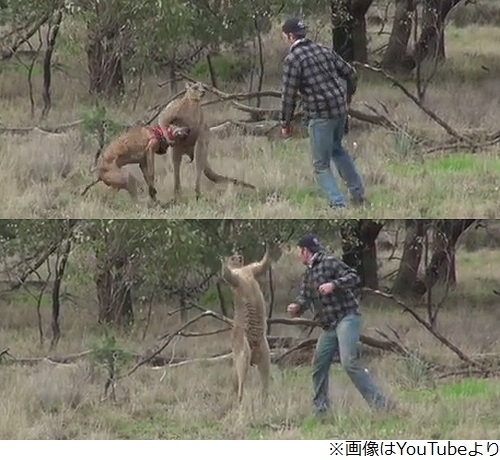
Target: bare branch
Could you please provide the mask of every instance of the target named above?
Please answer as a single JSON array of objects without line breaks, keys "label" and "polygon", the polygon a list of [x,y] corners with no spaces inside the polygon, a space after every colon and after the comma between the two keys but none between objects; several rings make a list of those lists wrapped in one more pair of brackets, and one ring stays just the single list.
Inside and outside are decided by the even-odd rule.
[{"label": "bare branch", "polygon": [[83,122],[82,118],[77,120],[53,127],[41,127],[37,126],[31,127],[10,127],[0,126],[0,133],[4,133],[22,135],[30,134],[33,131],[38,131],[45,134],[61,134],[66,132],[78,128]]},{"label": "bare branch", "polygon": [[24,34],[20,36],[18,40],[7,49],[2,51],[0,54],[0,60],[7,60],[14,56],[18,49],[25,43],[34,35],[38,32],[41,27],[48,21],[51,14],[47,13],[42,15],[40,19],[33,24]]},{"label": "bare branch", "polygon": [[92,350],[86,350],[80,353],[62,356],[53,356],[30,358],[17,358],[10,354],[8,347],[2,353],[7,356],[8,356],[10,361],[17,364],[22,364],[24,365],[29,364],[33,365],[42,362],[48,362],[54,364],[69,364],[74,362],[91,354],[92,354]]},{"label": "bare branch", "polygon": [[388,299],[396,303],[402,307],[403,311],[408,312],[415,319],[437,339],[444,345],[452,351],[463,361],[473,366],[484,369],[482,365],[474,361],[469,357],[455,345],[452,343],[445,337],[433,328],[432,325],[423,318],[413,309],[393,295],[381,291],[368,288],[363,288],[363,291]]},{"label": "bare branch", "polygon": [[219,315],[211,311],[207,310],[194,318],[188,321],[181,326],[167,337],[162,344],[158,347],[156,351],[142,359],[129,371],[127,373],[120,375],[115,378],[115,381],[128,377],[138,370],[142,366],[151,360],[162,352],[177,336],[191,325],[203,318],[208,317],[214,317],[218,319],[222,315]]},{"label": "bare branch", "polygon": [[464,136],[460,134],[454,129],[431,110],[423,105],[407,88],[394,77],[384,70],[370,65],[358,62],[354,62],[355,66],[361,67],[376,73],[382,74],[387,79],[393,83],[393,85],[397,87],[410,99],[426,114],[446,131],[451,136],[470,145],[474,143]]},{"label": "bare branch", "polygon": [[[51,255],[53,255],[63,241],[66,239],[67,235],[64,235],[59,239],[51,244],[46,250],[42,251],[40,255],[38,255],[33,264],[30,265],[21,275],[17,276],[17,280],[10,284],[10,290],[16,290],[20,288],[27,279],[41,267]],[[68,226],[68,231],[71,231],[75,228],[79,221],[78,219],[70,219]]]},{"label": "bare branch", "polygon": [[221,328],[213,331],[205,332],[190,332],[192,333],[187,332],[183,332],[179,333],[180,336],[185,337],[198,337],[211,336],[230,331],[231,330],[230,326],[225,328]]},{"label": "bare branch", "polygon": [[[212,357],[194,358],[163,365],[164,366],[156,366],[151,369],[156,369],[173,368],[183,366],[189,364],[198,363],[217,362],[222,361],[228,359],[232,357],[232,352]],[[163,380],[166,374],[166,370],[160,379],[160,383]]]},{"label": "bare branch", "polygon": [[286,351],[275,359],[275,363],[279,364],[279,363],[283,362],[284,359],[289,356],[293,353],[301,349],[308,348],[313,346],[317,343],[317,339],[307,339],[300,342],[300,343]]}]

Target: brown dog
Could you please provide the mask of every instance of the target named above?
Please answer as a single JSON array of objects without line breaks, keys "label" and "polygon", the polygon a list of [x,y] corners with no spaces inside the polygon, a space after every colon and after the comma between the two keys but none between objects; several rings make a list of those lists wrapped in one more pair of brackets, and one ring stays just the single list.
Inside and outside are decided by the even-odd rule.
[{"label": "brown dog", "polygon": [[260,375],[263,397],[267,396],[271,364],[270,351],[266,334],[267,325],[265,301],[259,284],[256,278],[265,273],[273,261],[278,260],[281,254],[281,250],[277,245],[267,246],[265,254],[261,261],[244,265],[243,255],[235,254],[226,259],[222,269],[222,277],[230,286],[233,293],[234,309],[234,314],[232,330],[232,349],[235,372],[235,387],[237,388],[238,402],[242,403],[244,384],[250,366],[256,365]]},{"label": "brown dog", "polygon": [[126,189],[133,200],[137,201],[137,181],[134,176],[122,168],[129,164],[138,164],[142,172],[148,188],[148,192],[151,200],[156,201],[157,191],[154,184],[155,177],[154,166],[154,155],[164,155],[169,147],[181,140],[186,139],[190,131],[189,127],[181,127],[171,124],[166,129],[159,126],[145,127],[136,126],[128,128],[108,145],[102,154],[100,164],[97,169],[98,173],[97,179],[86,187],[82,193],[83,197],[91,187],[101,181],[109,187],[117,191]]}]

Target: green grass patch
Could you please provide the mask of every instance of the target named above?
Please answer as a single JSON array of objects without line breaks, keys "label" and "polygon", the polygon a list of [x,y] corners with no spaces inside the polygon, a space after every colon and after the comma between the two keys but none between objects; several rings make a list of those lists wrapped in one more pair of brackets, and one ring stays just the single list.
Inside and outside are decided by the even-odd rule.
[{"label": "green grass patch", "polygon": [[324,198],[319,187],[314,185],[309,187],[305,187],[300,189],[294,188],[285,189],[282,196],[294,204],[300,206],[315,207],[324,205]]},{"label": "green grass patch", "polygon": [[364,411],[362,412],[346,415],[341,413],[331,416],[326,416],[321,419],[310,417],[304,420],[300,426],[300,430],[306,439],[314,439],[351,438],[355,432],[359,437],[360,431],[364,434],[360,437],[375,437],[375,432],[377,437],[382,438],[396,438],[404,431],[405,421],[397,415],[386,414],[375,416]]},{"label": "green grass patch", "polygon": [[456,401],[468,398],[481,399],[497,398],[500,394],[500,382],[491,380],[469,379],[459,381],[446,383],[437,386],[433,389],[427,389],[402,391],[402,397],[408,400],[416,403],[431,400],[451,400]]},{"label": "green grass patch", "polygon": [[391,172],[400,175],[410,177],[429,175],[429,174],[438,176],[443,175],[449,176],[450,173],[455,174],[466,174],[496,171],[500,172],[500,158],[486,157],[479,155],[463,153],[444,157],[428,159],[424,162],[419,162],[415,161],[402,163],[398,162],[390,163],[388,166]]},{"label": "green grass patch", "polygon": [[146,418],[132,418],[124,419],[117,417],[112,419],[112,427],[119,439],[202,439],[208,437],[214,437],[213,425],[210,421],[193,419],[192,421],[181,423],[170,417],[165,409],[164,413],[151,415]]}]

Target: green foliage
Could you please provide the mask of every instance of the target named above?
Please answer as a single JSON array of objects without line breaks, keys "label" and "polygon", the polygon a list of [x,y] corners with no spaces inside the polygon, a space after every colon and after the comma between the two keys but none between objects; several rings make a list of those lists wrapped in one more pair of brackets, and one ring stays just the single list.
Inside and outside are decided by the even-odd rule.
[{"label": "green foliage", "polygon": [[20,0],[2,0],[0,7],[2,11],[2,15],[0,19],[0,24],[9,24],[15,27],[16,26],[27,24],[35,21],[45,14],[51,13],[60,7],[61,1],[59,0],[32,0],[28,3]]},{"label": "green foliage", "polygon": [[97,104],[92,108],[82,112],[82,118],[83,121],[80,128],[84,139],[88,139],[88,138],[100,140],[102,135],[104,144],[108,143],[111,139],[120,133],[123,129],[123,125],[115,121],[109,117],[105,105]]},{"label": "green foliage", "polygon": [[0,244],[13,239],[16,237],[16,233],[15,228],[14,229],[10,220],[0,220]]},{"label": "green foliage", "polygon": [[[88,256],[95,257],[97,273],[106,267],[114,267],[114,261],[124,258],[127,267],[124,272],[127,280],[144,294],[165,285],[179,285],[207,273],[217,272],[220,268],[220,260],[234,251],[242,252],[246,260],[257,260],[263,256],[266,242],[276,241],[293,248],[300,236],[307,232],[317,232],[326,245],[338,240],[340,225],[338,220],[223,220],[217,219],[195,220],[125,220],[94,219],[80,222],[73,232],[73,251],[79,255],[71,259],[67,273],[83,284],[93,280],[96,271],[88,269]],[[18,254],[22,262],[19,268],[26,269],[34,257],[64,238],[68,223],[64,220],[9,221],[5,219],[0,227],[1,246],[5,254]]]},{"label": "green foliage", "polygon": [[414,139],[407,134],[399,131],[394,134],[393,138],[394,142],[394,148],[396,152],[404,158],[410,158],[414,156],[416,151],[417,145]]},{"label": "green foliage", "polygon": [[8,256],[15,254],[19,256],[21,261],[18,268],[23,270],[29,267],[30,261],[37,257],[35,256],[41,253],[63,237],[67,223],[66,219],[54,220],[23,220],[8,219],[10,220],[3,220],[0,229],[0,246],[2,253]]},{"label": "green foliage", "polygon": [[[8,25],[11,30],[29,27],[37,19],[62,9],[63,13],[62,32],[56,45],[79,60],[87,59],[86,50],[89,44],[101,42],[106,51],[102,59],[108,56],[119,56],[124,69],[132,75],[139,69],[150,71],[158,64],[196,54],[196,50],[223,46],[227,48],[237,44],[243,44],[254,37],[258,26],[284,12],[289,14],[301,12],[306,15],[314,11],[324,12],[329,4],[326,0],[316,0],[309,2],[294,0],[285,4],[280,0],[234,0],[227,2],[210,0],[202,2],[195,0],[147,0],[140,2],[129,0],[111,0],[107,1],[89,0],[81,2],[58,0],[35,0],[28,3],[17,0],[2,0],[2,13],[0,23]],[[221,58],[215,61],[218,76],[224,81],[243,78],[250,68],[250,60]],[[205,62],[194,71],[196,76],[207,76],[207,69]]]},{"label": "green foliage", "polygon": [[109,333],[108,329],[104,327],[102,337],[92,345],[91,349],[93,362],[100,367],[105,370],[108,375],[113,376],[115,375],[128,364],[130,363],[133,358],[131,354],[122,349],[117,342],[115,337]]},{"label": "green foliage", "polygon": [[[304,232],[316,232],[327,246],[334,240],[338,240],[339,223],[338,219],[326,220],[224,220],[220,219],[186,220],[128,220],[96,219],[79,222],[73,233],[72,251],[66,273],[66,279],[71,281],[73,285],[87,286],[95,281],[97,275],[109,273],[113,283],[130,285],[135,298],[143,297],[148,298],[154,291],[157,296],[168,295],[169,288],[199,286],[208,275],[220,272],[221,259],[235,251],[242,252],[248,262],[258,260],[263,256],[266,243],[275,241],[292,248]],[[64,239],[68,223],[64,220],[38,220],[34,221],[5,221],[0,229],[0,235],[9,235],[1,243],[7,254],[16,254],[21,261],[16,271],[24,272],[38,254],[43,254],[51,245]],[[217,292],[207,293],[207,303],[218,302]],[[90,270],[89,259],[95,260]],[[106,346],[115,344],[110,338]]]}]

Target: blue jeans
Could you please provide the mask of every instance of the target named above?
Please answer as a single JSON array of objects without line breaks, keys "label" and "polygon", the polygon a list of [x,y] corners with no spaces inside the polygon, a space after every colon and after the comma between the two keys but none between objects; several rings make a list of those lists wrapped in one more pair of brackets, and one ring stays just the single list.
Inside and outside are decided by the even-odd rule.
[{"label": "blue jeans", "polygon": [[387,404],[387,399],[375,384],[367,370],[360,365],[358,357],[358,344],[361,326],[361,316],[357,314],[349,314],[340,321],[337,325],[322,333],[318,340],[313,360],[313,378],[314,396],[313,401],[315,413],[320,414],[325,412],[330,407],[329,394],[329,372],[334,357],[338,352],[342,367],[363,397],[370,406],[377,408],[385,408]]},{"label": "blue jeans", "polygon": [[345,115],[340,117],[328,119],[313,119],[309,121],[308,128],[312,153],[314,173],[331,206],[336,207],[346,207],[345,199],[338,186],[330,167],[332,160],[340,176],[346,183],[352,196],[357,200],[363,200],[364,196],[364,187],[360,176],[352,159],[346,150],[342,145],[345,123]]}]

